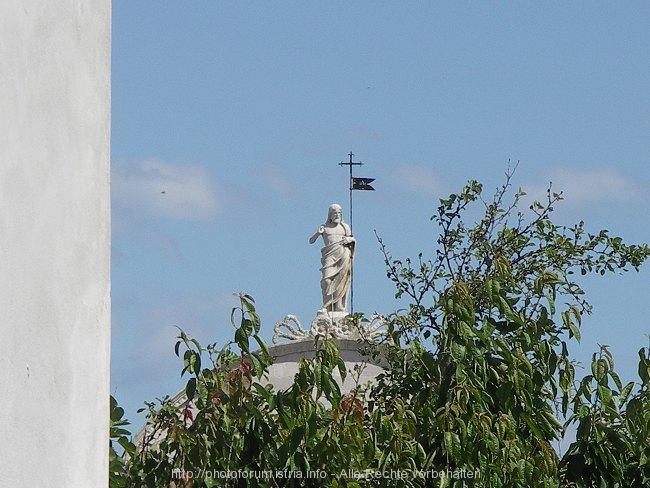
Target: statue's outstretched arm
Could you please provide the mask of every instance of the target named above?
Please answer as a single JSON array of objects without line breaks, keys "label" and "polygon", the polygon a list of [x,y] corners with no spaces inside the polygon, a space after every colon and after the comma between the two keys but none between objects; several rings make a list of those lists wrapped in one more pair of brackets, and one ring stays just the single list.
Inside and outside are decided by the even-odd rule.
[{"label": "statue's outstretched arm", "polygon": [[324,226],[320,226],[316,232],[310,237],[309,242],[311,244],[312,244],[317,240],[319,236],[323,234],[324,230]]}]

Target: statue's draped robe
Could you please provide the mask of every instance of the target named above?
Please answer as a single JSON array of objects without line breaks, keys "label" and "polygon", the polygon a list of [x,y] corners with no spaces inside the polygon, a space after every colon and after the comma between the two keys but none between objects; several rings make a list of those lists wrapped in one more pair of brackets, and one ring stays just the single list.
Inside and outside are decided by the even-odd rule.
[{"label": "statue's draped robe", "polygon": [[[343,245],[343,235],[341,240],[325,246],[321,249],[322,276],[321,285],[323,292],[323,309],[328,310],[336,309],[336,304],[340,302],[344,308],[347,303],[347,296],[351,280],[352,266],[354,251],[354,242]],[[350,236],[349,235],[346,228],[346,236]]]}]

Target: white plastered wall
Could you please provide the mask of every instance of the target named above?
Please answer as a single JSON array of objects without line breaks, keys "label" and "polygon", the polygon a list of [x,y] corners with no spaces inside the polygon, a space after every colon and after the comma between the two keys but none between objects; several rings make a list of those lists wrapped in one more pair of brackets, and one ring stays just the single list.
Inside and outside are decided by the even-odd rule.
[{"label": "white plastered wall", "polygon": [[110,0],[0,0],[0,384],[3,392],[0,413],[0,485],[10,487],[107,487],[108,410],[110,343],[110,14]]}]

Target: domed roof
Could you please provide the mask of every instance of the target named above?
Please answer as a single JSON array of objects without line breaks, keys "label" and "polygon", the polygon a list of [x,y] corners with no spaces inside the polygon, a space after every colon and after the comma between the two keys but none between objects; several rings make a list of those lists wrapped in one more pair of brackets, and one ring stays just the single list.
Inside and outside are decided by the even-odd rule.
[{"label": "domed roof", "polygon": [[[299,369],[299,364],[302,359],[313,359],[322,341],[322,337],[316,337],[310,334],[304,338],[286,343],[269,346],[268,351],[273,360],[272,364],[268,368],[268,374],[258,382],[263,385],[272,384],[275,391],[289,389],[293,384],[295,376]],[[340,356],[345,363],[347,374],[343,382],[337,369],[333,374],[341,390],[342,394],[348,393],[358,386],[365,386],[372,383],[375,379],[384,369],[381,355],[375,356],[368,354],[369,343],[360,339],[335,339],[338,345]],[[178,406],[187,404],[187,397],[184,388],[171,398],[172,403]],[[134,437],[135,445],[141,445],[145,436],[151,434],[146,424]],[[153,441],[153,445],[163,438],[161,437]]]}]

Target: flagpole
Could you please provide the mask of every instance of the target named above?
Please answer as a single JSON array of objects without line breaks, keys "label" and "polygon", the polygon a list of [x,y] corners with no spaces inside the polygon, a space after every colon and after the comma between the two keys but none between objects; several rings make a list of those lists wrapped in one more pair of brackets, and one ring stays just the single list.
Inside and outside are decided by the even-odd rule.
[{"label": "flagpole", "polygon": [[[353,180],[352,167],[354,163],[352,161],[353,154],[351,151],[349,154],[349,164],[348,162],[349,170],[349,203],[350,225],[350,229],[352,234],[353,222],[352,220],[353,216],[353,205],[352,201],[353,195]],[[359,163],[360,166],[363,163]]]},{"label": "flagpole", "polygon": [[[351,235],[353,233],[353,178],[352,167],[356,165],[360,166],[364,163],[359,162],[353,163],[353,154],[351,150],[348,156],[349,156],[349,162],[340,162],[339,165],[342,166],[347,165],[349,168],[349,212],[350,218],[349,223]],[[350,309],[352,315],[354,312],[354,267],[352,264],[350,274]]]},{"label": "flagpole", "polygon": [[[353,236],[353,202],[352,200],[353,194],[353,187],[352,164],[352,158],[353,154],[351,150],[348,157],[350,157],[349,164],[349,198],[350,226],[350,231]],[[354,312],[354,261],[352,261],[350,272],[350,309],[352,315]]]},{"label": "flagpole", "polygon": [[[350,231],[352,235],[353,235],[353,178],[352,170],[353,164],[352,159],[354,154],[350,150],[349,157],[349,197]],[[350,273],[350,309],[352,315],[354,312],[354,262],[352,262]],[[360,166],[363,163],[359,163]]]},{"label": "flagpole", "polygon": [[[360,166],[364,164],[361,162],[353,162],[353,154],[350,150],[348,163],[342,161],[338,164],[341,166],[349,165],[349,215],[350,213],[349,225],[351,234],[352,234],[353,218],[353,190],[367,190],[374,191],[374,188],[370,185],[374,180],[374,178],[353,178],[352,166]],[[354,313],[354,297],[353,274],[353,266],[351,267],[350,286],[350,305],[351,313]]]}]

